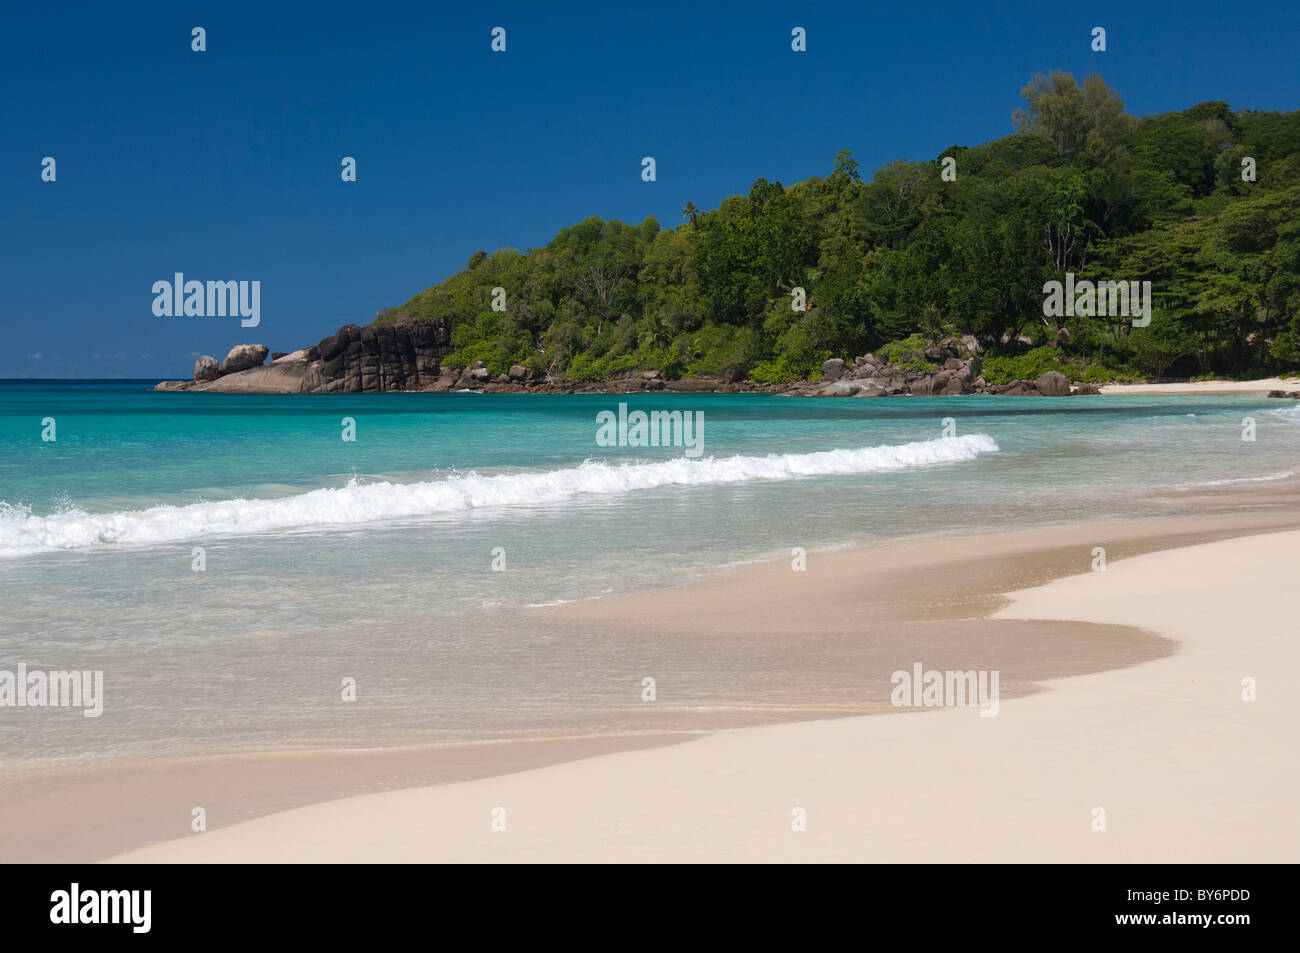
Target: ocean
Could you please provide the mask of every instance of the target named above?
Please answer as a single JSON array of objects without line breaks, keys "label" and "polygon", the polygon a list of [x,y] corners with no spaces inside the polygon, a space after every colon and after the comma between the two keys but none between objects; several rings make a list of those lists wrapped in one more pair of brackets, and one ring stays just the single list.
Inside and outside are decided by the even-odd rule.
[{"label": "ocean", "polygon": [[[288,748],[375,746],[644,728],[633,692],[646,663],[626,641],[537,623],[530,607],[680,585],[740,563],[846,546],[886,547],[895,539],[1194,511],[1194,490],[1293,479],[1300,443],[1300,406],[1253,396],[830,399],[698,394],[578,395],[388,394],[297,397],[153,393],[152,381],[0,382],[0,669],[104,671],[104,715],[0,708],[0,763],[30,765]],[[703,422],[701,452],[598,439],[601,412],[620,413],[641,411],[687,411]],[[693,704],[744,707],[717,672],[700,671]],[[343,701],[347,679],[356,681],[356,701]]]}]

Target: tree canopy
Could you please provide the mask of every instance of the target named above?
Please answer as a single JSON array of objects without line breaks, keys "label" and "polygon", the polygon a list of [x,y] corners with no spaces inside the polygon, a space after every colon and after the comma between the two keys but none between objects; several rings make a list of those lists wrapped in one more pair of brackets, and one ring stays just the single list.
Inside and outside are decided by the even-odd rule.
[{"label": "tree canopy", "polygon": [[[564,229],[542,248],[473,253],[465,269],[375,318],[378,324],[436,316],[449,320],[455,365],[483,360],[495,375],[515,362],[583,381],[654,368],[671,377],[721,372],[735,366],[758,381],[808,379],[828,356],[851,357],[913,335],[975,334],[996,352],[1050,344],[1079,371],[1092,364],[1102,376],[1273,372],[1300,364],[1300,112],[1233,111],[1226,102],[1207,102],[1181,112],[1138,118],[1125,113],[1121,97],[1096,74],[1079,83],[1068,73],[1035,76],[1021,91],[1026,106],[1013,114],[1014,134],[978,146],[954,146],[930,160],[889,162],[864,181],[849,149],[835,156],[829,175],[788,185],[762,178],[709,211],[686,202],[681,223],[665,229],[652,217],[637,225],[591,217]],[[1102,318],[1044,318],[1043,284],[1068,272],[1094,280],[1152,281],[1154,309],[1148,328]],[[492,310],[494,287],[506,289],[506,311]],[[796,287],[806,293],[806,311],[791,307]],[[956,179],[942,175],[944,156],[955,160]],[[1252,162],[1255,182],[1242,176]]]}]

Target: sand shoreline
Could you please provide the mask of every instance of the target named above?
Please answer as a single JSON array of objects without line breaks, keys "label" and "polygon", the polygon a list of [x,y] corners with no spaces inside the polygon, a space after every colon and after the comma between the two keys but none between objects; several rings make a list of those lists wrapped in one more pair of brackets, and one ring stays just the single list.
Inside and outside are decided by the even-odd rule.
[{"label": "sand shoreline", "polygon": [[[1283,687],[1270,675],[1300,662],[1282,589],[1300,542],[1300,531],[1289,530],[1152,552],[1017,593],[994,616],[1005,619],[1069,619],[1160,628],[1179,637],[1179,652],[1135,666],[1053,681],[1049,691],[1005,702],[998,717],[984,719],[969,709],[940,709],[916,718],[848,718],[718,732],[682,746],[604,756],[472,782],[397,791],[319,804],[127,853],[119,862],[615,861],[1130,862],[1295,862],[1300,840],[1289,812],[1300,769],[1290,756],[1300,733]],[[1258,697],[1244,699],[1243,678],[1259,679]]]},{"label": "sand shoreline", "polygon": [[[640,638],[646,628],[693,629],[691,644],[703,652],[731,644],[740,652],[758,640],[778,643],[808,629],[811,619],[826,629],[824,645],[836,650],[871,618],[883,644],[863,667],[888,672],[914,657],[928,664],[968,667],[968,648],[975,644],[988,667],[1003,671],[1003,702],[1041,693],[1048,682],[1071,676],[1090,677],[1166,657],[1176,650],[1168,639],[1119,621],[1037,623],[994,618],[1009,591],[1086,571],[1094,545],[1106,546],[1110,560],[1300,525],[1296,484],[1203,493],[1207,515],[1197,520],[1161,517],[1140,523],[1049,526],[1003,534],[938,538],[890,544],[887,565],[870,549],[810,554],[810,572],[794,575],[784,562],[754,564],[727,571],[682,589],[620,596],[535,610],[613,637]],[[219,756],[48,773],[1,786],[8,807],[0,824],[4,860],[86,861],[108,857],[156,841],[189,836],[190,805],[203,805],[210,815],[207,836],[341,799],[438,784],[451,787],[624,753],[696,738],[691,733],[648,733],[431,746],[383,751],[320,751]],[[888,684],[876,678],[843,710],[824,699],[803,708],[765,701],[770,713],[738,722],[743,725],[805,724],[867,712],[898,714],[888,703]],[[737,721],[701,722],[700,732],[729,728]]]},{"label": "sand shoreline", "polygon": [[1100,387],[1101,395],[1106,396],[1189,395],[1267,395],[1270,391],[1300,392],[1300,377],[1283,378],[1274,377],[1253,380],[1211,380],[1191,382],[1106,384]]}]

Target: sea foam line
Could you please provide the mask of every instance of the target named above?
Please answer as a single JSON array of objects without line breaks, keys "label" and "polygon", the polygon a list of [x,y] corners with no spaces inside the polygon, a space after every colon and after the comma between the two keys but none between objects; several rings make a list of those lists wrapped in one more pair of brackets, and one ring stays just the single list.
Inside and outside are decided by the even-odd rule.
[{"label": "sea foam line", "polygon": [[1214,487],[1232,485],[1243,483],[1271,482],[1284,480],[1296,476],[1296,471],[1286,470],[1262,476],[1212,480],[1189,485],[1193,487]]},{"label": "sea foam line", "polygon": [[995,441],[984,433],[903,444],[796,454],[743,455],[614,465],[590,460],[575,467],[540,472],[485,475],[470,472],[432,481],[400,484],[385,481],[363,484],[354,480],[344,487],[318,489],[282,498],[209,501],[99,514],[72,508],[46,516],[33,515],[26,506],[0,502],[0,557],[117,544],[152,544],[216,536],[240,536],[320,526],[341,526],[436,515],[479,508],[560,503],[582,495],[616,495],[668,486],[695,486],[858,474],[974,460],[979,454],[998,451]]}]

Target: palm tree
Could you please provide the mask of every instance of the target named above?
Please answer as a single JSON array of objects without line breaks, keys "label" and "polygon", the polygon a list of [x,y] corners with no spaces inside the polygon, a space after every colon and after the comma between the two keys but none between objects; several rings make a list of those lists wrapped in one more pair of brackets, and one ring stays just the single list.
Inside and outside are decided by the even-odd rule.
[{"label": "palm tree", "polygon": [[922,307],[917,319],[918,329],[929,344],[937,344],[947,336],[955,334],[955,326],[949,321],[945,320],[939,308],[931,302],[927,302]]},{"label": "palm tree", "polygon": [[683,219],[689,218],[693,227],[697,227],[697,217],[698,211],[693,202],[688,201],[683,210]]}]

